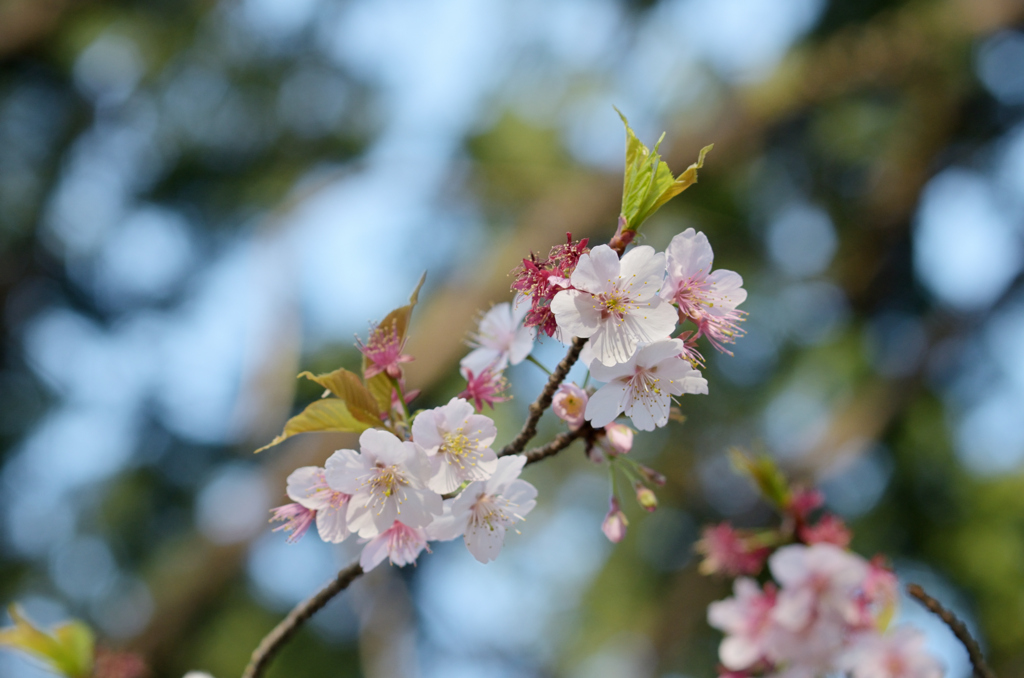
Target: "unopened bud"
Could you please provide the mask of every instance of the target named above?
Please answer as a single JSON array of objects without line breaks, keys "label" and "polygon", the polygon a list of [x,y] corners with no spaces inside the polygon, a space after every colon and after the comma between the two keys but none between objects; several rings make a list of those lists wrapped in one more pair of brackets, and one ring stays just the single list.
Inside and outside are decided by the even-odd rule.
[{"label": "unopened bud", "polygon": [[667,481],[666,477],[661,473],[643,465],[638,465],[638,469],[639,471],[647,481],[658,486],[664,486]]},{"label": "unopened bud", "polygon": [[641,483],[637,482],[635,485],[636,497],[638,502],[643,508],[649,512],[655,511],[658,506],[658,501],[654,491]]},{"label": "unopened bud", "polygon": [[621,510],[617,499],[614,495],[610,501],[610,508],[602,524],[602,530],[607,538],[613,543],[618,543],[625,537],[628,525],[628,521],[625,515]]},{"label": "unopened bud", "polygon": [[605,431],[609,445],[613,454],[625,454],[630,451],[633,443],[633,430],[626,425],[612,423],[605,426]]}]

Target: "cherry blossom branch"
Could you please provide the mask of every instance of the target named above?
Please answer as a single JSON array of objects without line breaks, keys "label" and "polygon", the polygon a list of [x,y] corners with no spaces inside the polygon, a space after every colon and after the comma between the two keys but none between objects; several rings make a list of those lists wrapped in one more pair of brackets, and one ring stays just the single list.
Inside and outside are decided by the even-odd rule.
[{"label": "cherry blossom branch", "polygon": [[242,674],[243,678],[260,678],[270,661],[287,641],[291,638],[303,623],[324,606],[336,595],[347,588],[353,581],[363,574],[360,564],[356,561],[340,571],[335,579],[311,597],[299,604],[264,638],[253,652],[249,663]]},{"label": "cherry blossom branch", "polygon": [[595,432],[589,422],[584,422],[584,424],[575,430],[564,432],[556,436],[552,441],[545,445],[531,449],[522,454],[526,459],[526,464],[537,462],[556,454],[570,445],[576,440],[581,438],[585,439],[590,436]]},{"label": "cherry blossom branch", "polygon": [[537,434],[537,424],[543,414],[551,404],[553,396],[578,358],[588,339],[575,337],[566,355],[551,374],[546,385],[538,397],[529,407],[529,414],[519,434],[507,445],[500,451],[499,456],[503,456],[522,453],[527,443]]},{"label": "cherry blossom branch", "polygon": [[987,666],[978,643],[970,634],[965,624],[950,611],[945,608],[934,598],[924,591],[920,585],[911,584],[907,586],[908,593],[919,601],[930,611],[935,614],[946,624],[967,650],[976,678],[996,678],[994,672]]},{"label": "cherry blossom branch", "polygon": [[[311,597],[298,605],[264,638],[253,652],[249,663],[241,678],[260,678],[270,661],[282,647],[312,615],[322,608],[336,595],[342,592],[364,572],[357,561],[340,571],[335,579]],[[578,439],[587,437],[595,432],[587,421],[577,430],[560,433],[550,443],[524,452],[528,465],[556,454]],[[564,379],[586,340],[576,339],[569,353],[556,370],[555,375],[566,365],[558,383]],[[550,405],[550,394],[540,413]],[[552,394],[557,387],[557,383],[551,388]],[[536,403],[531,406],[531,414]],[[506,454],[507,446],[501,455]]]}]

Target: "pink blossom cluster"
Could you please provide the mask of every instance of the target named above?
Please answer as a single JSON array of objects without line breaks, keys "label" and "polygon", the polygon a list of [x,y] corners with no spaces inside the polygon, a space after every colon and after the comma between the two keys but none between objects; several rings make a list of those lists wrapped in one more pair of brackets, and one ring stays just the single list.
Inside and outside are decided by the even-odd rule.
[{"label": "pink blossom cluster", "polygon": [[[777,529],[739,530],[726,523],[706,528],[697,548],[704,556],[700,572],[735,577],[733,596],[708,606],[708,623],[726,634],[719,647],[722,677],[810,678],[841,674],[859,678],[938,678],[944,674],[939,663],[925,650],[923,635],[909,627],[888,628],[898,602],[897,579],[880,556],[869,562],[847,549],[852,534],[840,518],[827,512],[812,520],[825,501],[820,491],[782,487],[774,502],[783,515],[782,524]],[[745,465],[763,489],[784,481],[774,467],[762,462]],[[770,578],[762,585],[756,580],[766,565]]]},{"label": "pink blossom cluster", "polygon": [[495,403],[508,400],[507,392],[508,383],[502,372],[509,366],[519,364],[529,356],[533,349],[537,330],[525,324],[528,307],[522,297],[517,297],[514,302],[497,304],[481,317],[477,330],[471,337],[469,342],[473,350],[460,361],[460,370],[468,385],[459,396],[473,402],[479,413],[486,404],[493,409]]},{"label": "pink blossom cluster", "polygon": [[328,458],[324,467],[303,467],[293,472],[287,480],[287,494],[293,503],[274,509],[272,520],[283,521],[277,529],[290,532],[289,541],[298,540],[315,523],[321,539],[336,544],[355,534],[364,545],[359,565],[367,572],[386,559],[399,567],[414,562],[430,541],[463,538],[470,552],[483,563],[494,559],[500,553],[507,528],[522,520],[535,507],[536,488],[518,478],[526,460],[521,456],[499,458],[491,447],[497,433],[493,420],[477,413],[468,401],[455,397],[447,405],[420,412],[411,423],[412,440],[406,441],[386,430],[370,429],[360,434],[359,450],[341,449]]},{"label": "pink blossom cluster", "polygon": [[887,628],[897,601],[896,576],[877,562],[870,562],[830,542],[810,545],[792,544],[778,549],[767,560],[772,580],[762,585],[747,576],[735,580],[733,597],[709,605],[708,622],[726,634],[718,651],[724,674],[733,678],[761,675],[779,678],[812,678],[825,675],[848,674],[856,678],[939,678],[944,674],[940,665],[925,648],[922,633],[907,626]]},{"label": "pink blossom cluster", "polygon": [[[552,314],[558,338],[584,337],[589,340],[579,358],[589,367],[591,377],[606,384],[591,396],[581,417],[599,430],[624,413],[638,430],[653,430],[668,423],[672,400],[685,394],[707,394],[707,383],[697,368],[703,359],[696,347],[697,337],[706,336],[719,351],[743,333],[739,326],[745,314],[735,308],[747,298],[740,275],[728,270],[711,271],[713,253],[705,235],[690,228],[674,237],[664,253],[645,245],[635,246],[620,257],[612,247],[601,245],[559,261],[574,263],[571,269],[561,265],[557,275],[535,264],[524,266],[514,286]],[[676,332],[680,321],[691,321],[695,328]]]},{"label": "pink blossom cluster", "polygon": [[569,278],[576,267],[580,257],[588,251],[588,238],[573,242],[571,233],[566,233],[567,240],[566,244],[553,247],[546,260],[540,260],[533,254],[527,258],[511,273],[517,276],[511,287],[530,299],[530,308],[525,317],[527,327],[539,327],[547,336],[552,337],[556,334],[558,327],[550,305],[555,296],[562,290],[569,286]]}]

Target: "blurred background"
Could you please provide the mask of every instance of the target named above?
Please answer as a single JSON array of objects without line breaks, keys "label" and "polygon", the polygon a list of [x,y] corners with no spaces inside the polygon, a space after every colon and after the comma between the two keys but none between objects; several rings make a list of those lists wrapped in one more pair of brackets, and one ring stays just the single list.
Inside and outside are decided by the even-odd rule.
[{"label": "blurred background", "polygon": [[[748,331],[730,358],[707,349],[710,396],[684,400],[687,421],[638,438],[634,454],[670,477],[654,515],[629,505],[630,534],[614,549],[598,530],[608,501],[608,478],[574,447],[525,473],[541,490],[539,505],[496,563],[481,567],[459,542],[440,545],[414,568],[379,568],[317,615],[273,664],[269,676],[523,676],[695,678],[713,675],[719,636],[704,623],[707,602],[727,595],[725,583],[697,575],[692,544],[706,521],[766,524],[772,516],[724,457],[729,445],[768,450],[797,478],[823,486],[830,507],[853,524],[859,553],[890,553],[903,580],[920,582],[970,622],[1001,677],[1024,676],[1024,4],[1014,0],[505,0],[194,0],[0,0],[0,602],[21,601],[38,622],[83,617],[112,645],[145,653],[159,678],[202,668],[221,678],[238,675],[256,643],[293,606],[356,554],[355,544],[328,547],[311,534],[294,546],[269,531],[267,509],[283,502],[286,473],[356,442],[345,435],[306,435],[254,457],[289,415],[319,394],[293,375],[359,365],[353,337],[406,299],[423,269],[430,271],[412,327],[409,385],[425,389],[419,407],[443,404],[463,387],[454,370],[477,312],[511,297],[507,272],[532,249],[543,254],[567,232],[604,242],[613,234],[620,198],[624,135],[614,104],[649,144],[666,129],[665,157],[678,172],[714,141],[699,183],[645,225],[645,242],[659,248],[688,226],[708,233],[719,265],[746,279]],[[545,375],[526,362],[509,373],[517,397],[494,412],[503,443],[519,426]],[[902,617],[922,627],[954,678],[969,675],[964,653],[941,625],[908,601]],[[37,678],[40,669],[0,651],[0,676]],[[563,349],[547,340],[536,355],[553,366]],[[560,429],[547,415],[543,435]]]}]

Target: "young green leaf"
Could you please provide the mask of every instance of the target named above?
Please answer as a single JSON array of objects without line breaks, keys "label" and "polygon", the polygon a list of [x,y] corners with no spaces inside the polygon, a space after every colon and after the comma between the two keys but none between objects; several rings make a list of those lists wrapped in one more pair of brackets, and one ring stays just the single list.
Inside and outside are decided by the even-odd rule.
[{"label": "young green leaf", "polygon": [[18,606],[12,604],[8,609],[15,626],[0,629],[0,645],[24,652],[42,661],[48,669],[69,678],[87,678],[92,674],[94,655],[94,636],[89,627],[82,622],[74,620],[55,626],[51,634],[43,631],[26,618]]},{"label": "young green leaf", "polygon": [[626,128],[626,158],[621,216],[624,222],[621,230],[637,232],[641,225],[663,205],[697,181],[697,170],[702,167],[706,155],[714,145],[705,146],[700,152],[698,160],[677,177],[673,176],[667,164],[661,160],[658,150],[664,134],[655,145],[653,150],[647,148],[637,137],[623,114],[616,109]]},{"label": "young green leaf", "polygon": [[737,448],[732,448],[729,453],[731,462],[736,470],[749,476],[754,482],[764,497],[781,510],[788,506],[790,497],[790,489],[784,474],[778,467],[773,458],[766,454],[762,454],[755,456],[749,456]]},{"label": "young green leaf", "polygon": [[378,425],[381,421],[378,403],[373,394],[362,383],[357,375],[347,370],[341,368],[332,372],[318,375],[305,371],[297,375],[316,382],[345,402],[350,413],[356,418],[373,426]]},{"label": "young green leaf", "polygon": [[375,423],[370,423],[354,415],[340,398],[328,398],[314,401],[301,413],[293,417],[286,423],[282,434],[276,437],[268,444],[256,450],[257,453],[276,445],[295,435],[308,432],[353,432],[358,433],[381,424],[379,420]]}]

